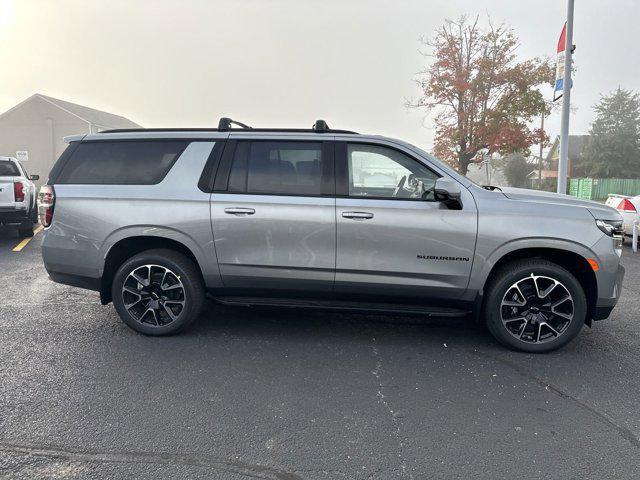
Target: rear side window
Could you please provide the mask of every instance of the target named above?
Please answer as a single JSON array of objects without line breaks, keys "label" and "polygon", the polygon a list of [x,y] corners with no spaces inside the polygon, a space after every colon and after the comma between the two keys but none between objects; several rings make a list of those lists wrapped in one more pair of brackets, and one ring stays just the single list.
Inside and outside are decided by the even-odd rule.
[{"label": "rear side window", "polygon": [[159,183],[166,175],[177,159],[185,149],[189,142],[183,141],[125,141],[103,142],[81,142],[65,164],[56,183],[67,184],[107,184],[130,185],[149,185]]},{"label": "rear side window", "polygon": [[0,176],[20,176],[20,173],[17,167],[13,162],[9,161],[0,161]]},{"label": "rear side window", "polygon": [[304,195],[322,195],[322,175],[323,169],[322,146],[321,142],[298,142],[256,141],[254,142],[239,142],[236,150],[230,175],[228,189],[232,192],[244,192],[258,194]]}]

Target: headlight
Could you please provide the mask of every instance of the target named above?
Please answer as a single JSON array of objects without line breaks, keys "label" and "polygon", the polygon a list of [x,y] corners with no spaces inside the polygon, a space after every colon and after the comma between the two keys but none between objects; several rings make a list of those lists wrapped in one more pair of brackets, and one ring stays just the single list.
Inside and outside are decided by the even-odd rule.
[{"label": "headlight", "polygon": [[618,236],[622,236],[623,232],[622,228],[623,224],[623,220],[596,220],[596,225],[602,232],[611,237]]}]

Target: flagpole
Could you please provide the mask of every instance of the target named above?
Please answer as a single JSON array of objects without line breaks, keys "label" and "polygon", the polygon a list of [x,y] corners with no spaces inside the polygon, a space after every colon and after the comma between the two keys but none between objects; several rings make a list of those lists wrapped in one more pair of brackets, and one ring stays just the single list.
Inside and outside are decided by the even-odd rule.
[{"label": "flagpole", "polygon": [[562,108],[560,144],[560,152],[558,168],[558,176],[557,193],[566,194],[567,188],[568,154],[570,101],[571,81],[572,54],[573,44],[573,28],[574,6],[574,0],[568,0],[567,7],[567,15],[566,38],[564,64]]}]

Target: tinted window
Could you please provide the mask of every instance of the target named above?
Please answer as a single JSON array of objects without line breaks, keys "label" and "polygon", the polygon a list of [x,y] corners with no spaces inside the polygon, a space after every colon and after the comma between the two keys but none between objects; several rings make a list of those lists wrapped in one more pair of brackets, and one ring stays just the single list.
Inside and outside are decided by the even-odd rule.
[{"label": "tinted window", "polygon": [[77,148],[80,142],[74,141],[69,144],[55,163],[49,173],[48,179],[46,183],[51,185],[56,183],[59,176],[62,171],[64,166],[73,153]]},{"label": "tinted window", "polygon": [[322,145],[318,142],[260,142],[239,142],[230,175],[228,189],[232,191],[252,193],[312,195],[321,195],[322,167]]},{"label": "tinted window", "polygon": [[77,184],[123,184],[146,185],[159,183],[165,176],[173,164],[187,146],[188,142],[182,141],[122,141],[118,142],[90,142],[80,143],[64,166],[56,183]]},{"label": "tinted window", "polygon": [[228,191],[233,192],[246,192],[247,182],[247,174],[246,169],[247,165],[250,142],[239,142],[237,145],[229,178]]},{"label": "tinted window", "polygon": [[0,176],[20,176],[20,173],[17,167],[13,162],[7,161],[0,161]]},{"label": "tinted window", "polygon": [[380,146],[361,144],[349,144],[347,149],[349,174],[349,196],[366,197],[374,197],[412,199],[433,199],[433,188],[438,175],[412,158],[396,150]]}]

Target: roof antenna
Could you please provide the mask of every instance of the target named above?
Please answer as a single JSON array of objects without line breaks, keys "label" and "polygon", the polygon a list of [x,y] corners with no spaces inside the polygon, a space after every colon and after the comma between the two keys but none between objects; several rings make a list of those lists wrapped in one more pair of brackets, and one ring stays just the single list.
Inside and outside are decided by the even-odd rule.
[{"label": "roof antenna", "polygon": [[323,133],[331,131],[327,123],[323,120],[319,119],[313,124],[312,129],[313,130],[318,133]]},{"label": "roof antenna", "polygon": [[219,121],[218,126],[218,130],[223,131],[227,131],[231,129],[232,125],[236,125],[244,129],[249,129],[253,128],[243,123],[233,120],[230,118],[226,117],[222,117]]}]

